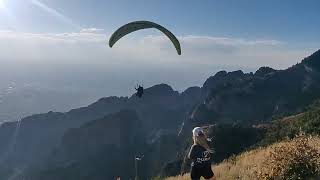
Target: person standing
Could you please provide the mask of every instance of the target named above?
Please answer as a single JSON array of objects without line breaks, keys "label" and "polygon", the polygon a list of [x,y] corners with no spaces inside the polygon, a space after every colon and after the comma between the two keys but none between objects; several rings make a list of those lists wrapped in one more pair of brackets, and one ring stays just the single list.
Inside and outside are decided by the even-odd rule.
[{"label": "person standing", "polygon": [[212,163],[211,155],[212,151],[210,149],[207,140],[207,138],[202,127],[195,127],[192,132],[193,134],[193,144],[189,152],[188,156],[192,161],[191,166],[191,170],[190,174],[192,180],[200,180],[201,177],[203,177],[207,180],[216,180],[214,173],[211,168],[211,161]]}]

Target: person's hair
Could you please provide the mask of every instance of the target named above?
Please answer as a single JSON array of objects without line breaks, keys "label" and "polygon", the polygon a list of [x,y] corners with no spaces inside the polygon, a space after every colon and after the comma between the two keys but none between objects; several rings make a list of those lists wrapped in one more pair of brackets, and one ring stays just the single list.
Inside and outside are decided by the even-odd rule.
[{"label": "person's hair", "polygon": [[193,136],[193,140],[195,145],[199,145],[203,147],[207,150],[210,150],[210,148],[207,142],[207,139],[205,135],[200,135],[202,136]]}]

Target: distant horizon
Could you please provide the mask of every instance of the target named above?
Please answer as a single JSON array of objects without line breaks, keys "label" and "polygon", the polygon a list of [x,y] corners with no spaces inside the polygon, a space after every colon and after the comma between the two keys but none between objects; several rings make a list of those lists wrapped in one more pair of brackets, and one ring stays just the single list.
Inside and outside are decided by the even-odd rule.
[{"label": "distant horizon", "polygon": [[[56,84],[55,80],[59,80],[59,83],[67,84],[73,81],[80,81],[81,78],[88,78],[90,79],[85,81],[90,83],[91,75],[85,74],[80,74],[85,71],[89,72],[94,71],[96,72],[95,76],[98,77],[97,82],[91,82],[96,84],[109,79],[113,79],[112,73],[120,73],[115,69],[110,69],[106,71],[104,67],[100,67],[88,64],[83,65],[71,64],[66,65],[57,63],[58,64],[50,64],[50,66],[39,62],[31,62],[27,64],[18,64],[16,65],[11,62],[7,61],[7,63],[2,64],[5,68],[1,73],[6,75],[0,76],[1,81],[9,83],[19,83],[23,82],[25,84],[32,83],[32,81],[37,82],[42,82],[47,81],[50,85],[52,82]],[[122,67],[122,69],[127,73],[138,75],[141,77],[131,82],[129,87],[134,86],[137,84],[146,84],[150,87],[154,85],[161,84],[167,84],[173,87],[176,91],[182,92],[188,88],[193,86],[197,86],[201,87],[206,80],[206,79],[220,71],[225,71],[229,72],[241,70],[245,73],[252,73],[256,72],[259,68],[264,67],[268,67],[272,68],[276,70],[283,70],[289,68],[294,65],[301,62],[304,59],[308,57],[319,50],[318,49],[301,58],[297,58],[297,61],[292,63],[287,66],[279,68],[271,66],[263,65],[258,67],[232,66],[212,66],[215,68],[207,67],[206,72],[197,83],[192,77],[189,82],[186,78],[184,87],[176,84],[182,84],[163,80],[152,83],[144,79],[144,74],[148,74],[142,71],[143,67],[135,69],[131,69],[128,67]],[[184,75],[182,71],[178,73],[173,70],[169,73],[174,73],[178,74],[178,78],[172,78],[176,81],[183,80]],[[128,91],[127,93],[117,94],[110,94],[110,96],[131,96],[133,91]],[[29,77],[24,77],[25,73],[30,69],[36,67],[33,71],[29,71]],[[11,81],[12,77],[18,79],[17,82]],[[193,68],[198,70],[196,65],[188,68]],[[124,74],[118,78],[126,78]],[[158,72],[154,71],[159,77],[160,71]],[[79,77],[75,76],[70,75],[73,74],[79,75]],[[5,81],[4,77],[8,77],[8,80]],[[122,64],[114,64],[119,67]],[[71,73],[70,70],[77,70]],[[154,64],[151,68],[155,68]],[[92,68],[92,70],[88,70],[88,68]],[[13,72],[14,68],[17,72]],[[124,83],[120,81],[120,85]],[[117,86],[117,82],[113,85]],[[173,79],[168,78],[169,81]],[[155,69],[151,69],[150,72]],[[30,82],[27,82],[29,78]],[[4,84],[0,84],[0,87]],[[104,87],[103,90],[107,90]],[[133,88],[129,88],[130,90]],[[83,85],[87,86],[86,84]]]},{"label": "distant horizon", "polygon": [[[56,110],[56,111],[51,109],[47,111],[40,112],[34,113],[30,113],[29,115],[21,116],[22,119],[36,114],[44,114],[50,112],[58,112],[65,113],[70,111],[74,109],[78,109],[84,107],[86,107],[104,98],[115,97],[125,97],[129,98],[135,94],[134,89],[132,88],[127,95],[109,95],[103,96],[103,95],[92,98],[85,103],[81,104],[83,105],[74,106],[64,110]],[[167,85],[169,86],[175,91],[182,93],[189,88],[196,87],[202,88],[206,80],[217,73],[222,71],[226,71],[227,73],[237,71],[241,71],[244,73],[255,73],[259,68],[266,67],[270,67],[268,66],[262,66],[252,71],[246,71],[242,69],[229,70],[221,69],[214,72],[209,76],[204,79],[203,82],[198,85],[192,85],[187,87],[183,89],[176,89],[174,85],[169,83],[161,82],[154,84],[150,84],[149,86],[145,86],[146,89],[151,88],[158,85]],[[320,49],[318,49],[318,50],[301,59],[298,63],[300,63],[306,58],[310,56],[314,53],[320,51]],[[0,119],[0,125],[6,122],[12,122],[12,120],[7,120]],[[3,87],[0,86],[0,106],[1,104],[1,100]],[[274,69],[277,70],[284,70],[289,68],[295,65],[296,64],[294,64],[282,69]],[[15,89],[14,85],[9,87],[11,89]],[[50,88],[46,89],[50,91]],[[19,119],[15,120],[13,121],[19,121],[17,120]],[[63,90],[60,92],[64,92]]]}]

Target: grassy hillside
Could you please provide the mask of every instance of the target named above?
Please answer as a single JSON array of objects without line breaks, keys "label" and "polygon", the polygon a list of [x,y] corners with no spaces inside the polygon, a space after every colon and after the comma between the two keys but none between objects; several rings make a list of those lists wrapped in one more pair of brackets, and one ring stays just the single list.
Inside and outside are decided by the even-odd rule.
[{"label": "grassy hillside", "polygon": [[[292,179],[305,179],[308,177],[316,175],[320,175],[320,133],[319,129],[320,125],[320,101],[314,101],[316,102],[306,108],[306,111],[302,113],[282,118],[269,123],[256,125],[254,128],[265,130],[265,134],[261,141],[255,145],[253,150],[248,150],[236,156],[234,156],[213,167],[215,173],[218,179],[288,179],[289,176]],[[190,175],[187,174],[182,177],[175,177],[167,178],[167,180],[184,180],[189,179]]]},{"label": "grassy hillside", "polygon": [[[246,152],[231,158],[213,167],[216,176],[218,180],[241,179],[284,179],[284,177],[294,179],[302,178],[303,179],[314,177],[320,174],[320,136],[313,136],[301,135],[293,139],[275,143],[266,147],[260,148]],[[182,176],[168,178],[165,180],[189,180],[190,178],[189,174]]]},{"label": "grassy hillside", "polygon": [[320,135],[320,101],[318,100],[313,103],[313,104],[306,108],[305,112],[299,114],[286,117],[266,124],[261,124],[254,127],[261,129],[265,129],[266,133],[264,139],[258,144],[263,146],[267,145],[284,140],[286,138],[292,138],[298,135],[300,132],[304,132],[309,135]]}]

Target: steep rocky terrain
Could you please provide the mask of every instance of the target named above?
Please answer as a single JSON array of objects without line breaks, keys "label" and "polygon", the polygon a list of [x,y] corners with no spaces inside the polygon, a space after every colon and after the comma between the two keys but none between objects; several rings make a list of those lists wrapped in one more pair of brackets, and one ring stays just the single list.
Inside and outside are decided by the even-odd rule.
[{"label": "steep rocky terrain", "polygon": [[316,99],[320,98],[320,51],[318,51],[306,58],[300,63],[284,70],[276,70],[266,67],[262,67],[254,73],[245,73],[238,71],[228,73],[224,71],[219,72],[214,76],[209,78],[205,83],[203,87],[203,91],[208,92],[204,102],[199,104],[193,111],[190,118],[184,122],[184,130],[181,132],[188,132],[193,125],[200,124],[213,124],[218,122],[226,123],[245,122],[249,124],[272,120],[274,118],[280,117],[291,114],[302,112],[306,106],[310,104]]},{"label": "steep rocky terrain", "polygon": [[[144,133],[141,129],[142,124],[137,115],[134,111],[126,110],[119,111],[120,112],[106,116],[103,118],[86,123],[78,128],[69,129],[64,135],[58,148],[52,152],[50,157],[47,161],[45,165],[40,168],[42,170],[35,173],[30,173],[23,178],[35,180],[42,179],[74,179],[83,180],[88,178],[93,179],[115,179],[116,176],[120,175],[125,178],[134,177],[134,157],[148,145],[145,144]],[[76,174],[72,172],[78,172]]]},{"label": "steep rocky terrain", "polygon": [[113,97],[103,98],[87,107],[72,110],[66,113],[52,112],[30,116],[25,118],[18,122],[12,122],[4,123],[0,128],[0,163],[15,167],[23,167],[40,162],[48,156],[52,150],[60,144],[61,139],[66,131],[71,128],[75,128],[79,127],[83,124],[103,117],[111,113],[118,112],[125,109],[132,109],[136,112],[143,125],[139,128],[146,131],[146,135],[152,139],[156,138],[157,134],[163,129],[176,133],[178,127],[186,116],[186,112],[190,109],[197,99],[193,97],[190,99],[184,94],[194,94],[193,90],[189,90],[185,93],[181,94],[175,91],[169,86],[164,84],[160,84],[152,87],[145,90],[144,98],[140,99],[134,95],[130,98],[126,97]]}]

